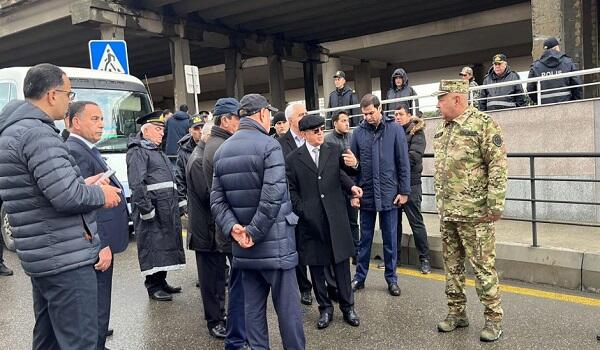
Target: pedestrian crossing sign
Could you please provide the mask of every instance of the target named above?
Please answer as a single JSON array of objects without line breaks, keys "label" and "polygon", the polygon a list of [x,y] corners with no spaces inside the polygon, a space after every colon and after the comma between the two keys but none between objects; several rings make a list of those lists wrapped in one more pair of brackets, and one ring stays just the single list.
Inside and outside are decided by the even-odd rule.
[{"label": "pedestrian crossing sign", "polygon": [[91,68],[95,70],[125,74],[129,74],[129,70],[127,50],[127,46],[125,40],[90,40],[88,44],[90,57]]}]

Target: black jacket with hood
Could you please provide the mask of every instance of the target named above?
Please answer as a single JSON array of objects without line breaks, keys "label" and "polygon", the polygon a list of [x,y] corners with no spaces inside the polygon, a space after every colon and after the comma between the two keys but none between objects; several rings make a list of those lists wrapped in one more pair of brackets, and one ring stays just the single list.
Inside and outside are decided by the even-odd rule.
[{"label": "black jacket with hood", "polygon": [[[417,95],[416,91],[409,85],[409,80],[407,74],[404,69],[398,67],[393,73],[391,77],[391,88],[387,91],[386,99],[391,99],[404,97],[413,96]],[[403,104],[414,116],[418,111],[419,106],[418,99],[406,101],[391,103],[383,107],[384,111],[390,111],[385,115],[392,115],[394,110],[398,109]],[[402,85],[399,87],[396,86],[394,81],[395,77],[401,77],[403,81]],[[414,105],[414,111],[412,109]]]},{"label": "black jacket with hood", "polygon": [[405,130],[408,147],[410,166],[410,186],[419,185],[422,183],[421,177],[423,169],[423,163],[422,159],[426,146],[426,140],[424,132],[425,122],[423,119],[422,119],[415,116],[411,117],[410,122],[403,126],[404,130]]},{"label": "black jacket with hood", "polygon": [[[529,72],[528,78],[553,75],[570,72],[578,70],[572,59],[566,54],[551,49],[545,51],[540,58],[533,63]],[[544,92],[544,90],[559,88],[582,84],[580,77],[571,77],[541,81],[541,104],[554,103],[581,99],[583,94],[583,87],[578,87],[569,89],[555,90]],[[527,88],[530,98],[537,105],[537,83],[528,83]]]},{"label": "black jacket with hood", "polygon": [[[337,89],[337,88],[330,93],[327,108],[341,107],[350,105],[359,104],[360,102],[356,94],[356,92],[347,85],[344,85],[343,89]],[[350,121],[350,126],[356,126],[362,119],[362,114],[359,108],[347,109],[346,109],[351,116]],[[327,112],[327,120],[328,128],[332,127],[330,120],[335,112]]]},{"label": "black jacket with hood", "polygon": [[179,205],[185,208],[187,205],[187,194],[186,171],[186,167],[189,158],[196,146],[196,143],[191,135],[192,134],[188,134],[178,141],[179,148],[177,154],[176,166],[175,171],[175,184],[176,182],[179,198]]}]

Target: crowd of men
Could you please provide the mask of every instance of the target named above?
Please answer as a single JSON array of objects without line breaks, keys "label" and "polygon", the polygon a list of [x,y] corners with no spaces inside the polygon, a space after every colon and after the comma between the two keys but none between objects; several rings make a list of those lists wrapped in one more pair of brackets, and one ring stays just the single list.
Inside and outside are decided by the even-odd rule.
[{"label": "crowd of men", "polygon": [[[211,336],[224,340],[224,349],[269,349],[266,315],[267,296],[271,293],[285,349],[305,349],[304,323],[300,304],[311,305],[314,293],[320,315],[315,327],[325,329],[333,322],[334,303],[338,303],[344,322],[353,327],[361,326],[353,295],[366,286],[375,224],[378,217],[383,240],[384,274],[390,296],[401,295],[396,269],[400,256],[403,212],[411,226],[423,273],[431,273],[427,234],[421,211],[421,171],[426,141],[417,100],[397,102],[384,107],[377,96],[368,93],[360,99],[346,84],[344,71],[335,73],[336,90],[329,95],[329,107],[359,104],[359,109],[330,112],[332,131],[325,135],[326,118],[312,114],[300,103],[290,104],[281,113],[259,94],[249,94],[240,99],[220,98],[211,112],[203,111],[191,117],[183,104],[173,116],[168,110],[152,112],[137,119],[141,132],[130,137],[126,160],[139,265],[149,299],[167,302],[182,289],[167,282],[167,272],[183,269],[186,263],[181,218],[187,214],[188,232],[185,247],[194,251],[207,329]],[[0,114],[0,193],[12,226],[17,252],[25,271],[31,278],[36,322],[33,333],[33,349],[105,349],[110,311],[114,254],[125,251],[128,241],[128,214],[122,187],[94,145],[103,137],[103,113],[94,101],[72,102],[75,96],[66,73],[49,63],[31,67],[25,78],[25,101],[11,101]],[[464,67],[458,80],[442,80],[435,95],[442,120],[433,137],[436,203],[440,215],[448,314],[436,327],[442,333],[469,326],[466,310],[465,259],[469,260],[475,273],[477,294],[485,309],[481,341],[495,341],[501,336],[503,313],[496,270],[494,224],[503,213],[507,180],[507,164],[504,138],[497,122],[482,111],[523,105],[525,96],[519,85],[479,90],[477,97],[469,96],[469,87],[475,86],[472,68]],[[531,67],[530,77],[576,70],[553,37],[544,43],[546,51]],[[581,87],[559,89],[581,83],[576,78],[542,82],[542,104],[581,98]],[[518,79],[503,54],[496,54],[484,84]],[[402,68],[393,71],[388,99],[417,95]],[[53,121],[65,119],[66,131],[59,135]],[[0,275],[9,275],[13,272],[4,265],[0,249]],[[357,266],[353,277],[349,266],[351,262]]]}]

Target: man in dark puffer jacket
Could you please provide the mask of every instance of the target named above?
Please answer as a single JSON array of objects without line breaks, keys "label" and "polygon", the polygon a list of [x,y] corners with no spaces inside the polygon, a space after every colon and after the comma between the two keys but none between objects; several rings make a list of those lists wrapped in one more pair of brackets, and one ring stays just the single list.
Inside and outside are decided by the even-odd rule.
[{"label": "man in dark puffer jacket", "polygon": [[61,69],[51,64],[41,64],[29,69],[24,81],[25,101],[14,100],[6,106],[0,115],[0,178],[0,193],[12,227],[18,256],[27,275],[31,276],[34,311],[36,322],[33,332],[33,349],[95,349],[98,338],[97,287],[94,264],[98,259],[100,244],[94,210],[102,207],[111,208],[120,202],[119,189],[105,184],[91,185],[100,179],[99,174],[83,180],[75,162],[54,124],[55,120],[63,119],[73,95],[69,79]]},{"label": "man in dark puffer jacket", "polygon": [[237,132],[221,145],[214,156],[214,175],[211,196],[211,210],[217,224],[223,234],[231,235],[234,241],[232,247],[234,269],[241,269],[245,301],[246,336],[252,349],[265,349],[269,348],[266,314],[266,300],[270,291],[277,314],[284,348],[292,350],[305,349],[305,342],[302,315],[298,301],[300,297],[294,268],[298,264],[294,228],[299,219],[293,212],[287,185],[284,157],[279,142],[268,135],[270,124],[270,111],[276,111],[261,95],[251,94],[243,97],[239,114],[242,118]]}]

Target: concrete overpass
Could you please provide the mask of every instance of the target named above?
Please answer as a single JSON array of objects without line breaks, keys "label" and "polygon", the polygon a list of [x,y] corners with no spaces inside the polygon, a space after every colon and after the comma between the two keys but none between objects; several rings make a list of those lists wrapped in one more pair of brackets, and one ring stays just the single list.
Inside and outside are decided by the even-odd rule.
[{"label": "concrete overpass", "polygon": [[318,107],[318,99],[333,89],[331,78],[335,70],[345,69],[359,94],[388,87],[390,71],[400,65],[412,73],[472,64],[478,78],[482,77],[492,55],[497,52],[506,52],[510,58],[518,57],[523,66],[540,53],[542,40],[549,36],[558,36],[568,52],[584,68],[598,66],[598,19],[597,0],[587,1],[513,0],[497,1],[435,0],[423,2],[407,1],[360,0],[326,1],[258,0],[254,1],[234,0],[179,1],[167,0],[118,1],[112,0],[0,0],[0,67],[51,62],[59,65],[88,67],[87,41],[93,39],[125,39],[128,43],[131,73],[149,82],[157,107],[170,107],[184,103],[193,104],[192,96],[185,93],[183,78],[183,64],[193,64],[201,67],[202,101],[210,101],[222,96],[240,96],[251,91],[268,95],[274,104],[281,107],[289,100],[305,99],[310,108]]}]

